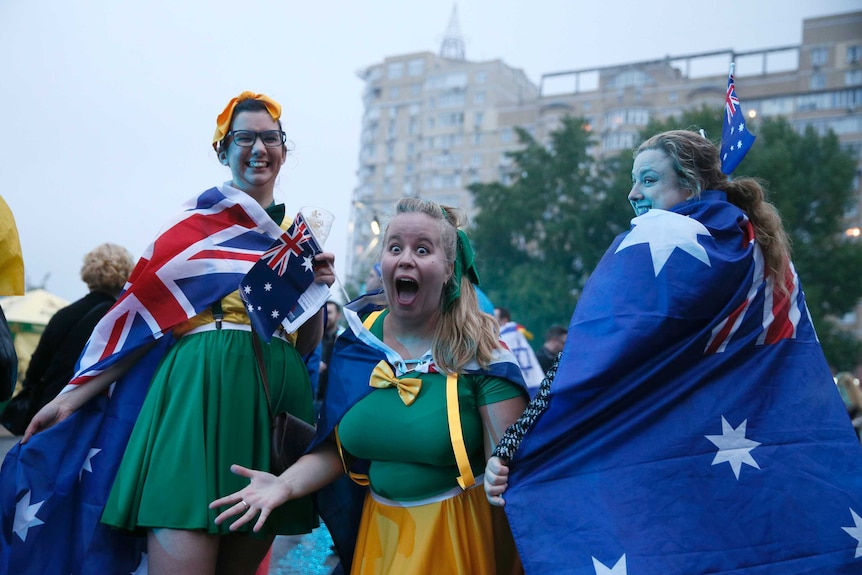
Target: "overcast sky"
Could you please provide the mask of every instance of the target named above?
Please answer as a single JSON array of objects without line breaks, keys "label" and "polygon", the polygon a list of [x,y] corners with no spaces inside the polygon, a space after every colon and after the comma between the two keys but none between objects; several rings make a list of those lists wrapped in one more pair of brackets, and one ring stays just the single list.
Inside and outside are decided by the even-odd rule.
[{"label": "overcast sky", "polygon": [[[183,201],[230,177],[209,146],[216,117],[229,99],[244,90],[267,93],[283,104],[283,123],[296,148],[281,173],[275,196],[287,204],[289,214],[310,203],[331,210],[337,219],[326,247],[343,265],[347,248],[347,223],[352,190],[356,186],[363,85],[356,72],[389,56],[424,51],[438,52],[454,3],[389,0],[295,2],[287,0],[75,0],[0,0],[0,108],[5,115],[0,143],[2,194],[15,214],[23,248],[27,279],[71,301],[87,293],[79,274],[83,254],[106,240],[126,246],[137,258]],[[723,49],[741,51],[801,43],[802,19],[862,9],[862,0],[728,0],[710,3],[688,0],[601,0],[460,0],[457,9],[468,61],[502,60],[538,82],[541,74]]]}]

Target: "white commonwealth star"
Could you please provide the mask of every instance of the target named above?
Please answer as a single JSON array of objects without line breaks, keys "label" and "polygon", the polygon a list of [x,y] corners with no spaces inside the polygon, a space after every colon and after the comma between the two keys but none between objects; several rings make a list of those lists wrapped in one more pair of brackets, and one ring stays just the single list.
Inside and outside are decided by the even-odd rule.
[{"label": "white commonwealth star", "polygon": [[79,482],[81,478],[84,471],[93,472],[91,461],[92,458],[101,451],[101,449],[95,448],[91,448],[89,451],[87,456],[79,472]]},{"label": "white commonwealth star", "polygon": [[851,508],[850,510],[856,527],[843,527],[841,528],[858,541],[855,553],[855,558],[862,557],[862,518]]},{"label": "white commonwealth star", "polygon": [[277,310],[273,310],[271,313],[271,317],[274,318],[278,318],[280,314],[281,313]]},{"label": "white commonwealth star", "polygon": [[252,289],[250,285],[247,285],[243,287],[244,293],[248,294],[251,293]]},{"label": "white commonwealth star", "polygon": [[722,415],[722,435],[706,435],[705,437],[719,448],[719,449],[711,465],[716,465],[723,462],[729,462],[738,481],[742,464],[744,463],[758,469],[761,469],[750,453],[755,448],[761,443],[745,438],[747,419],[743,421],[735,430]]},{"label": "white commonwealth star", "polygon": [[625,554],[624,553],[612,568],[609,568],[599,561],[594,556],[592,559],[596,575],[627,575]]},{"label": "white commonwealth star", "polygon": [[677,248],[689,254],[706,265],[711,266],[707,252],[697,241],[697,235],[703,235],[710,236],[709,231],[699,222],[689,217],[659,209],[652,209],[644,214],[633,219],[632,222],[635,226],[619,245],[615,254],[631,246],[645,243],[649,245],[656,278],[673,251]]},{"label": "white commonwealth star", "polygon": [[313,269],[313,258],[309,256],[305,256],[304,259],[303,266],[307,272]]},{"label": "white commonwealth star", "polygon": [[254,305],[250,303],[246,305],[249,312],[254,312]]},{"label": "white commonwealth star", "polygon": [[29,528],[44,524],[44,522],[37,518],[36,514],[44,503],[44,500],[32,505],[30,503],[31,495],[31,491],[28,490],[16,505],[16,510],[13,525],[13,531],[20,537],[22,541],[26,540]]},{"label": "white commonwealth star", "polygon": [[265,291],[271,291],[272,289],[272,284],[268,282],[264,284],[264,287]]}]

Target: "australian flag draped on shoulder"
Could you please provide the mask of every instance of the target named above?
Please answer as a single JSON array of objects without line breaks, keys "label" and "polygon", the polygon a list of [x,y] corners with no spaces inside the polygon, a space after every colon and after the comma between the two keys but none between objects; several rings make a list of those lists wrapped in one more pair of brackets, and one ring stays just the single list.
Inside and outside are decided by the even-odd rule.
[{"label": "australian flag draped on shoulder", "polygon": [[723,174],[730,175],[742,160],[755,141],[755,136],[746,128],[746,121],[738,98],[736,93],[733,73],[734,65],[731,63],[731,69],[729,74],[725,100],[725,120],[723,124],[720,150]]},{"label": "australian flag draped on shoulder", "polygon": [[329,288],[322,284],[314,284],[313,257],[322,251],[303,215],[299,213],[288,230],[275,240],[244,278],[240,287],[240,293],[255,331],[268,343],[273,333],[281,324],[287,332],[293,332],[324,305],[330,294]]},{"label": "australian flag draped on shoulder", "polygon": [[644,575],[731,573],[736,575],[843,574],[862,573],[862,452],[812,326],[799,279],[791,265],[785,277],[776,278],[767,270],[747,215],[726,201],[722,192],[705,191],[700,201],[684,202],[670,211],[654,209],[632,220],[632,229],[615,239],[588,282],[575,310],[547,409],[526,434],[512,460],[505,507],[527,574]]},{"label": "australian flag draped on shoulder", "polygon": [[184,205],[184,210],[166,226],[135,267],[121,297],[98,324],[84,350],[70,386],[85,384],[110,367],[153,345],[111,388],[111,393],[95,398],[66,420],[32,437],[26,445],[16,445],[7,455],[0,473],[0,509],[2,513],[2,537],[0,541],[0,573],[45,575],[143,573],[146,568],[143,539],[101,525],[98,521],[127,441],[158,362],[172,342],[171,328],[208,308],[216,300],[237,289],[242,278],[283,231],[253,199],[241,191],[226,185],[208,190]]}]

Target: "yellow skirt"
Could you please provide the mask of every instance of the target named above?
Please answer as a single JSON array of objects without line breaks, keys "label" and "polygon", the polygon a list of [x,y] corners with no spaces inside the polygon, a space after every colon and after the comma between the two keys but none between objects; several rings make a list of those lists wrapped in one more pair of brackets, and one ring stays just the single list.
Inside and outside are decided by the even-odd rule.
[{"label": "yellow skirt", "polygon": [[395,502],[370,493],[366,497],[350,575],[403,575],[428,573],[484,575],[512,575],[524,573],[503,510],[489,505],[480,481],[475,485],[466,491],[456,489],[430,502]]}]

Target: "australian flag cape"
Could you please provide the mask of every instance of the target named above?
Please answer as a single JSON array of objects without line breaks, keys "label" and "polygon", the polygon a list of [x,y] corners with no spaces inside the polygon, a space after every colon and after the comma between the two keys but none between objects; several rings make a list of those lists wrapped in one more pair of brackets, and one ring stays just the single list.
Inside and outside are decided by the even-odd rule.
[{"label": "australian flag cape", "polygon": [[[375,366],[382,360],[388,361],[397,376],[405,372],[402,358],[362,325],[368,314],[385,309],[385,296],[381,291],[363,296],[344,306],[344,316],[348,326],[335,341],[324,403],[319,417],[317,435],[310,449],[328,438],[348,410],[375,389],[369,385],[370,376]],[[318,511],[330,531],[345,572],[349,572],[366,490],[345,475],[317,493],[316,499]],[[527,390],[515,357],[507,350],[502,348],[486,370],[474,361],[464,369],[462,373],[493,375],[510,381]],[[361,474],[367,473],[368,461],[357,460],[349,471]]]},{"label": "australian flag cape", "polygon": [[630,231],[617,237],[591,276],[575,310],[548,406],[528,432],[512,460],[505,508],[527,574],[666,574],[670,573],[797,574],[846,574],[862,572],[862,451],[834,384],[813,328],[798,277],[791,267],[783,281],[786,292],[767,273],[747,215],[726,201],[723,193],[711,191],[670,211],[653,210],[633,219]]},{"label": "australian flag cape", "polygon": [[111,388],[110,393],[95,398],[66,420],[33,436],[27,444],[15,446],[7,455],[0,472],[0,510],[2,514],[2,536],[0,540],[0,573],[47,575],[144,573],[146,569],[145,540],[100,524],[99,519],[124,450],[155,369],[172,342],[171,328],[208,308],[215,301],[237,289],[244,275],[283,231],[249,195],[226,184],[208,190],[184,205],[184,210],[166,226],[135,267],[121,297],[97,325],[80,358],[71,386],[85,384],[107,368],[152,346]]}]

